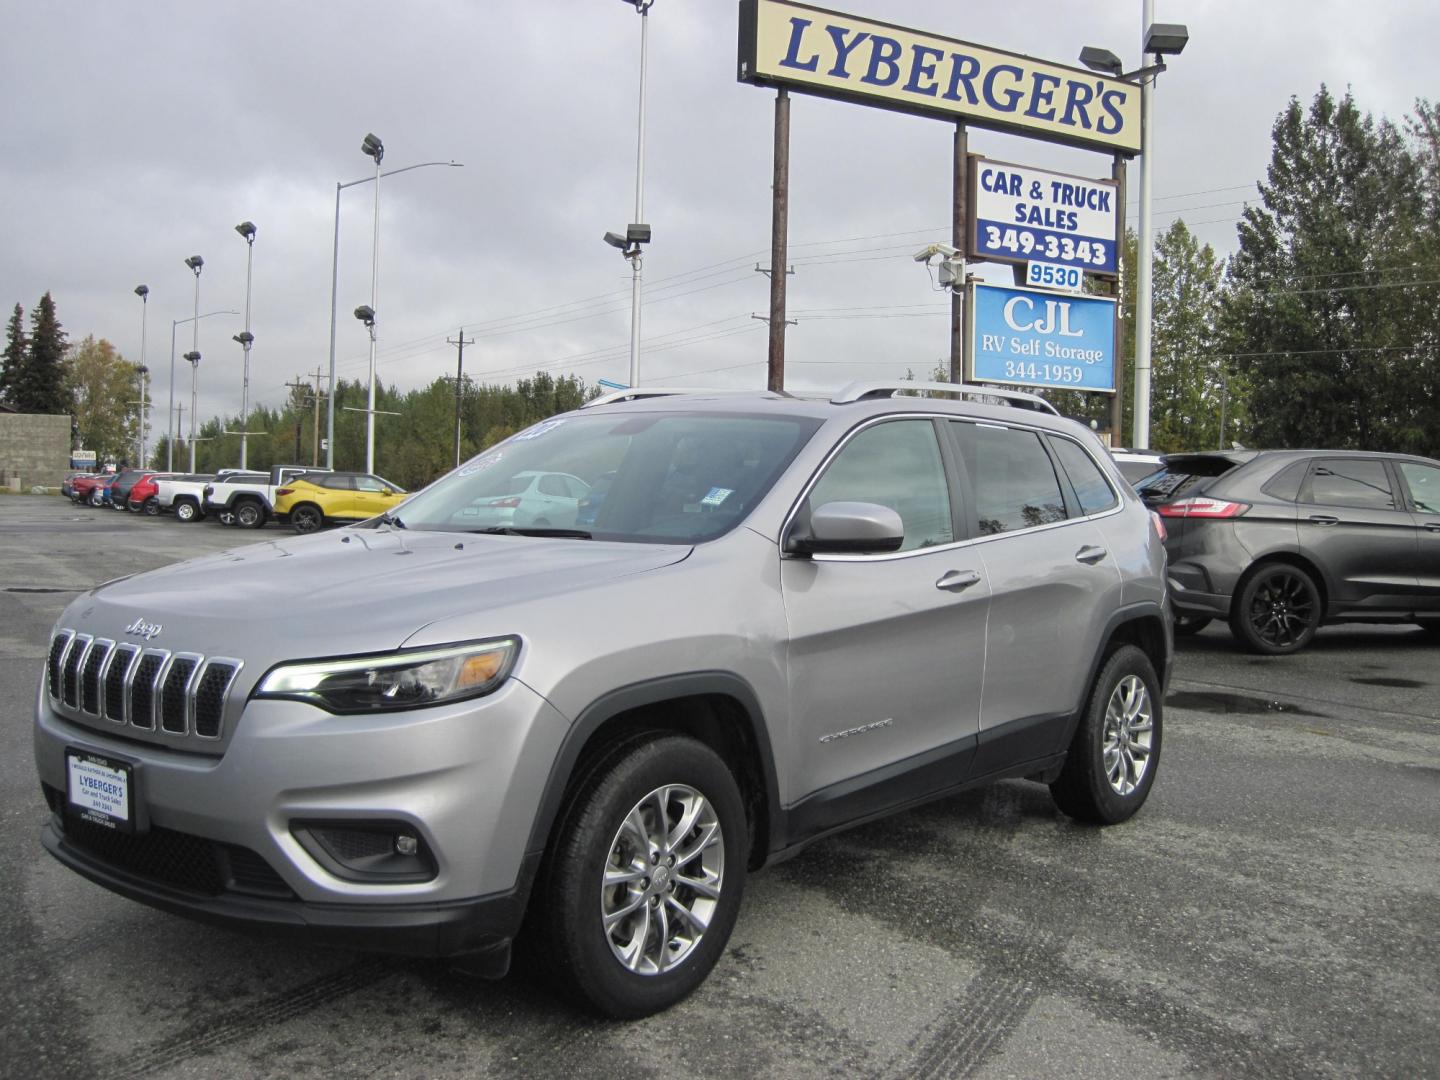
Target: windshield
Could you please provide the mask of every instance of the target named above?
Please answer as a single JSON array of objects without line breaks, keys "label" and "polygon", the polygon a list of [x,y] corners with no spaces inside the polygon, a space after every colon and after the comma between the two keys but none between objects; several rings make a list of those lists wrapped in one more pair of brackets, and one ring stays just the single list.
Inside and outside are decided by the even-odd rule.
[{"label": "windshield", "polygon": [[690,544],[716,538],[738,524],[761,499],[819,424],[809,418],[649,412],[638,415],[607,414],[564,416],[542,422],[489,449],[406,502],[397,512],[407,528],[459,532],[555,530],[604,540]]}]

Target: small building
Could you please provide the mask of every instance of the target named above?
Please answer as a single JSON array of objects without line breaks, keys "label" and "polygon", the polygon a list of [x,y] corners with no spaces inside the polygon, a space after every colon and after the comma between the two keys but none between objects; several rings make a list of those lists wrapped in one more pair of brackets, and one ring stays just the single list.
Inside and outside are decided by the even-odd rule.
[{"label": "small building", "polygon": [[58,487],[67,473],[72,439],[72,418],[68,415],[54,415],[19,413],[8,407],[0,407],[0,486],[24,492],[37,485]]}]

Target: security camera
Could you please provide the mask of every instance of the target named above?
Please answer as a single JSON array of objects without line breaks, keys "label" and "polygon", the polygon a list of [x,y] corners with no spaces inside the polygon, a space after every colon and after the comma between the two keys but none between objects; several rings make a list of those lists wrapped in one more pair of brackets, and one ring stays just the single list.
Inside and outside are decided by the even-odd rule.
[{"label": "security camera", "polygon": [[913,257],[915,261],[924,263],[930,261],[935,255],[943,255],[948,259],[960,256],[960,252],[951,245],[937,242],[930,245],[918,252]]}]

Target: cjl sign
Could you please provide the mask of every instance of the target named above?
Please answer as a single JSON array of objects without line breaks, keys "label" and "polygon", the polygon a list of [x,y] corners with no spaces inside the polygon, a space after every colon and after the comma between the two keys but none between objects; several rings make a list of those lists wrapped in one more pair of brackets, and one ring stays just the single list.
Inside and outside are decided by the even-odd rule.
[{"label": "cjl sign", "polygon": [[1055,293],[974,283],[969,297],[972,336],[965,381],[1113,393],[1115,389],[1115,301],[1108,298],[1059,295]]}]

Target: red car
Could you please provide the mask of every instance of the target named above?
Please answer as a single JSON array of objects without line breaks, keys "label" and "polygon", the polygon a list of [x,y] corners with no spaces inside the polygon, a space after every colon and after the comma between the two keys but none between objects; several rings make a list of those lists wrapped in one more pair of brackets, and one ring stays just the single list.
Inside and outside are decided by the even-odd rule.
[{"label": "red car", "polygon": [[99,505],[96,489],[98,485],[110,479],[110,475],[99,473],[76,476],[71,483],[71,497],[75,502],[80,504]]},{"label": "red car", "polygon": [[154,472],[146,472],[131,488],[127,501],[128,509],[135,512],[143,512],[153,517],[159,513],[159,507],[156,497],[158,488],[157,480],[171,477],[176,474]]}]

